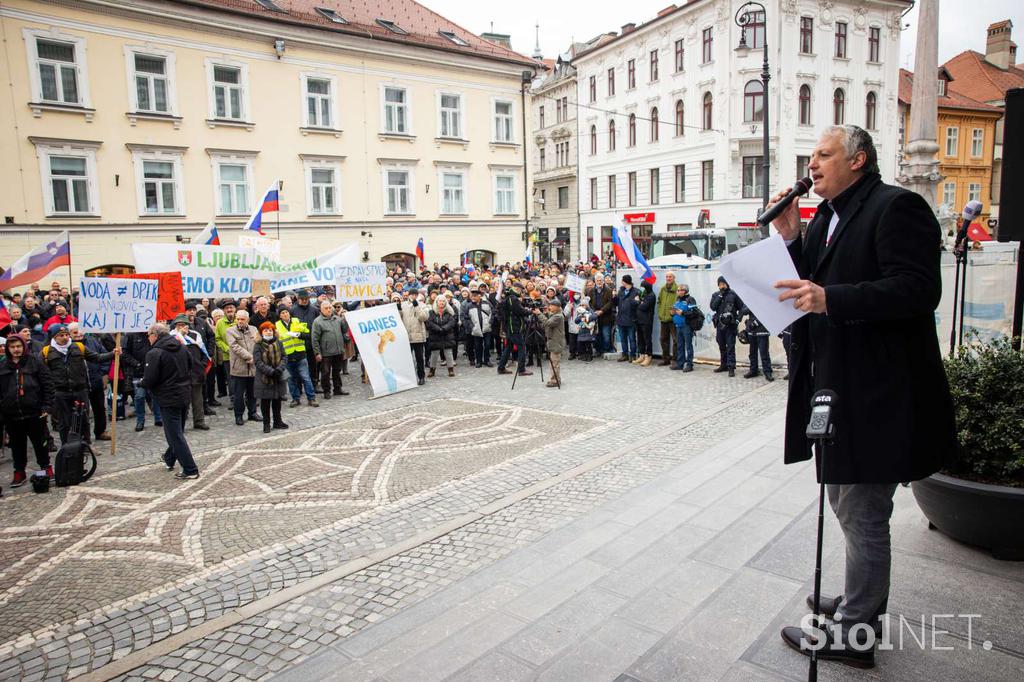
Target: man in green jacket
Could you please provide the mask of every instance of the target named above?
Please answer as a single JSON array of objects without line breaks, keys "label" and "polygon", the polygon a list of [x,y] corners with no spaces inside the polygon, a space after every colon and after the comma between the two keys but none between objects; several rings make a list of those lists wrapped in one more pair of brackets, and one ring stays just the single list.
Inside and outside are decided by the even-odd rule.
[{"label": "man in green jacket", "polygon": [[660,322],[660,342],[662,359],[659,366],[670,366],[676,355],[676,335],[672,317],[673,313],[673,307],[676,301],[677,286],[674,272],[666,272],[665,277],[666,283],[659,292],[657,302],[658,317]]},{"label": "man in green jacket", "polygon": [[215,324],[215,338],[218,351],[217,355],[217,359],[222,368],[223,376],[227,378],[228,389],[230,394],[233,395],[233,382],[229,380],[230,374],[230,364],[229,349],[226,334],[227,329],[235,325],[236,304],[232,301],[226,301],[221,303],[221,309],[225,315]]}]

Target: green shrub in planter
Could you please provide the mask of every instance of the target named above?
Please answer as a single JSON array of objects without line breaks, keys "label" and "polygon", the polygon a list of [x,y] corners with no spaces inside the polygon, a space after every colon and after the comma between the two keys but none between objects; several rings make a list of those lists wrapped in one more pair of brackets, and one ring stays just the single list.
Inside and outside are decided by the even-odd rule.
[{"label": "green shrub in planter", "polygon": [[1013,350],[1009,339],[1004,338],[980,344],[976,338],[964,344],[954,356],[944,360],[955,409],[960,450],[953,461],[949,462],[944,472],[955,477],[987,483],[1024,487],[1024,353]]}]

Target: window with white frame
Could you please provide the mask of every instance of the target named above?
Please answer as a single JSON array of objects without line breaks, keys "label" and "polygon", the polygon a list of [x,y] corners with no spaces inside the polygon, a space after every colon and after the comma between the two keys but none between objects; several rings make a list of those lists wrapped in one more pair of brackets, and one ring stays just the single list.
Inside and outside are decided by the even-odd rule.
[{"label": "window with white frame", "polygon": [[590,178],[590,210],[597,210],[597,203],[598,181],[596,177],[594,178]]},{"label": "window with white frame", "polygon": [[409,117],[408,92],[405,88],[388,86],[384,88],[384,132],[392,134],[410,134]]},{"label": "window with white frame", "polygon": [[412,213],[411,182],[411,171],[407,169],[384,169],[385,200],[385,215],[407,215]]},{"label": "window with white frame", "polygon": [[307,211],[309,215],[341,215],[340,194],[340,164],[329,159],[313,159],[307,158],[304,163],[305,167],[307,188]]},{"label": "window with white frame", "polygon": [[213,117],[220,119],[244,120],[245,115],[244,98],[244,83],[242,69],[236,66],[214,64],[212,69],[213,107]]},{"label": "window with white frame", "polygon": [[327,128],[335,127],[333,111],[333,91],[331,78],[308,76],[303,79],[305,83],[304,91],[305,107],[305,123],[306,127]]},{"label": "window with white frame", "polygon": [[948,207],[954,207],[956,200],[956,181],[950,181],[943,184],[942,203]]},{"label": "window with white frame", "polygon": [[180,215],[184,213],[183,199],[182,166],[180,152],[173,152],[157,150],[135,150],[133,154],[139,210],[139,215]]},{"label": "window with white frame", "polygon": [[514,142],[513,129],[513,105],[511,101],[496,100],[493,104],[494,132],[494,141],[508,143]]},{"label": "window with white frame", "polygon": [[444,93],[440,93],[440,137],[451,138],[462,138],[462,98],[460,94]]},{"label": "window with white frame", "polygon": [[504,215],[516,214],[515,187],[516,175],[509,173],[497,173],[494,177],[494,187],[495,191],[494,200],[494,210],[495,214]]},{"label": "window with white frame", "polygon": [[974,128],[972,131],[972,137],[971,156],[975,158],[983,157],[984,133],[984,129]]},{"label": "window with white frame", "polygon": [[463,215],[468,213],[466,203],[466,182],[465,173],[458,169],[443,169],[440,173],[439,183],[441,187],[441,214],[450,215]]},{"label": "window with white frame", "polygon": [[982,187],[980,183],[969,183],[968,188],[968,196],[967,198],[968,202],[973,201],[980,201],[981,197],[981,187]]},{"label": "window with white frame", "polygon": [[948,157],[954,157],[957,155],[958,145],[958,137],[959,129],[956,127],[946,127],[946,134],[945,155]]},{"label": "window with white frame", "polygon": [[251,175],[249,165],[243,162],[223,161],[217,163],[218,203],[218,215],[247,215],[250,209],[249,197],[251,193],[250,188]]},{"label": "window with white frame", "polygon": [[58,35],[42,31],[34,31],[25,29],[25,38],[28,48],[33,88],[33,99],[40,102],[65,105],[88,106],[88,94],[85,81],[85,40],[74,36]]},{"label": "window with white frame", "polygon": [[88,198],[88,186],[87,159],[83,157],[59,156],[55,155],[49,157],[49,173],[53,213],[60,214],[90,213],[90,204]]},{"label": "window with white frame", "polygon": [[166,114],[172,112],[168,58],[161,55],[153,55],[135,52],[131,56],[131,62],[133,70],[133,81],[134,107],[135,111]]}]

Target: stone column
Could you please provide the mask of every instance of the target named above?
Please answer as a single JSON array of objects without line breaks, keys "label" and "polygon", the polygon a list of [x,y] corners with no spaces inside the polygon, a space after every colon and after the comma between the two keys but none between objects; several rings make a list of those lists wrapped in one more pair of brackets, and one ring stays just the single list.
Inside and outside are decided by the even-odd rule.
[{"label": "stone column", "polygon": [[910,123],[907,135],[908,142],[897,180],[899,184],[922,195],[931,207],[935,208],[937,184],[942,180],[936,155],[939,150],[937,142],[937,56],[939,0],[919,0],[919,8],[912,99],[910,109]]}]

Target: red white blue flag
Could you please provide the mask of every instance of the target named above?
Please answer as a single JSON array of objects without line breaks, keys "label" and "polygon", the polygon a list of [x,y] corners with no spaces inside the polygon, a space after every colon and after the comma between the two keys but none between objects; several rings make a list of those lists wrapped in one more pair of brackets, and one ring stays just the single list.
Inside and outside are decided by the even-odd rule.
[{"label": "red white blue flag", "polygon": [[263,220],[265,215],[269,213],[277,213],[279,210],[279,181],[275,181],[267,190],[262,200],[248,220],[244,229],[254,231],[261,235],[265,235],[263,228]]},{"label": "red white blue flag", "polygon": [[425,265],[425,260],[424,241],[422,237],[420,237],[417,244],[416,248],[415,253],[419,260],[421,265]]},{"label": "red white blue flag", "polygon": [[617,223],[613,232],[613,250],[617,260],[636,271],[643,280],[653,285],[656,281],[656,277],[639,248],[633,241],[628,226]]},{"label": "red white blue flag", "polygon": [[195,238],[194,243],[204,245],[220,245],[219,235],[213,220],[210,220],[201,233]]},{"label": "red white blue flag", "polygon": [[55,239],[35,248],[24,255],[0,276],[0,290],[27,285],[39,280],[57,267],[70,266],[70,244],[68,231],[63,231]]}]

